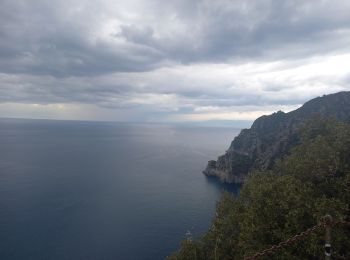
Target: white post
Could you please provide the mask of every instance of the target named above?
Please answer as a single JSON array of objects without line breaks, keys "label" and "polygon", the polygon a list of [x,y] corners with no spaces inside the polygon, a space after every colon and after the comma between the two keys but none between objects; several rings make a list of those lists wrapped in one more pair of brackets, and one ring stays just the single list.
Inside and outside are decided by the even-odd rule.
[{"label": "white post", "polygon": [[331,255],[332,251],[331,244],[331,227],[332,217],[330,215],[326,215],[325,218],[326,227],[325,230],[325,259],[327,260],[331,260]]}]

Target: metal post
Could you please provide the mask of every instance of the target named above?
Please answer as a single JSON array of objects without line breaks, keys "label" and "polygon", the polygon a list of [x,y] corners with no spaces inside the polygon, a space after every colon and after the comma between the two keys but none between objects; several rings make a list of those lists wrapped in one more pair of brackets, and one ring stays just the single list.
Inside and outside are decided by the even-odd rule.
[{"label": "metal post", "polygon": [[331,260],[331,255],[332,251],[331,244],[331,227],[332,217],[330,215],[326,215],[325,218],[325,225],[326,223],[325,232],[325,259],[327,260]]}]

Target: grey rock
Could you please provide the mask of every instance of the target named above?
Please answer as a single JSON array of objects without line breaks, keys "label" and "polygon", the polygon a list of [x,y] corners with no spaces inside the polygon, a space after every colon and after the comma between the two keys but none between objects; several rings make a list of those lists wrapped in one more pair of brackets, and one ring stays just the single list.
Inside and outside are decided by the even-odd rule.
[{"label": "grey rock", "polygon": [[222,182],[233,183],[243,183],[246,179],[249,172],[253,170],[267,170],[272,168],[278,158],[279,160],[290,153],[291,148],[298,144],[298,133],[301,126],[309,119],[315,116],[329,118],[333,118],[343,122],[350,123],[350,92],[341,92],[333,94],[327,95],[313,99],[307,102],[301,107],[288,113],[280,111],[267,116],[263,116],[255,120],[250,129],[243,129],[237,137],[232,142],[229,148],[224,155],[218,157],[217,161],[211,160],[203,172],[206,176],[217,176]]}]

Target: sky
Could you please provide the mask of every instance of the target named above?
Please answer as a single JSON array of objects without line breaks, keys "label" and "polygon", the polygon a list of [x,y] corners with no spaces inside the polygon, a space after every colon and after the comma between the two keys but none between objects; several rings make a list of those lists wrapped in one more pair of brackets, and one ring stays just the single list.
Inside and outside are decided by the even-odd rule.
[{"label": "sky", "polygon": [[134,0],[122,1],[100,0],[0,0],[0,117],[119,121],[128,122],[218,124],[243,125],[262,115],[281,110],[286,112],[296,109],[309,99],[326,94],[350,90],[350,1],[346,0],[255,0],[211,0]]}]

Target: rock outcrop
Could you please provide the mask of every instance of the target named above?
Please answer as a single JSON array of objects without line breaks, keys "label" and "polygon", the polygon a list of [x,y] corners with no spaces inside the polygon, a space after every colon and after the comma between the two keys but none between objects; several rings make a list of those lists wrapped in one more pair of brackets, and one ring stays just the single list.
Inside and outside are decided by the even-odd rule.
[{"label": "rock outcrop", "polygon": [[277,159],[283,158],[298,142],[298,132],[303,123],[314,116],[333,118],[343,122],[350,123],[350,92],[339,92],[339,93],[327,95],[313,99],[307,102],[300,108],[288,113],[280,111],[268,116],[263,116],[254,121],[250,129],[243,129],[239,135],[233,140],[229,148],[224,155],[218,157],[217,161],[211,160],[203,172],[208,176],[217,176],[221,181],[229,183],[243,183],[251,170],[268,170],[273,166]]}]

